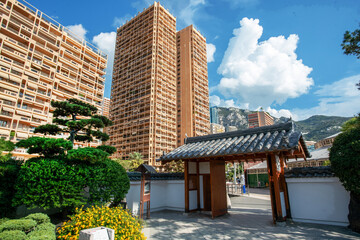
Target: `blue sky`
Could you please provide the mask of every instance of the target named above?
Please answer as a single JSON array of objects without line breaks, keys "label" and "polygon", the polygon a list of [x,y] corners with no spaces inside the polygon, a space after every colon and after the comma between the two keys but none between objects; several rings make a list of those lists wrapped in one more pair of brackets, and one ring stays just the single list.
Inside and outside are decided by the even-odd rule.
[{"label": "blue sky", "polygon": [[[316,114],[343,116],[353,116],[360,111],[360,93],[354,85],[360,80],[360,61],[354,56],[344,56],[340,45],[345,31],[359,28],[360,20],[360,1],[356,0],[308,0],[289,1],[281,0],[166,0],[159,2],[176,17],[178,31],[192,23],[207,38],[208,48],[208,69],[211,105],[241,107],[253,110],[262,107],[275,116],[291,116],[296,119],[303,119]],[[112,65],[116,28],[154,2],[146,0],[126,1],[105,0],[101,2],[78,0],[74,1],[64,0],[60,2],[35,0],[30,3],[65,26],[69,26],[72,30],[110,54],[106,79],[105,96],[110,96]]]}]

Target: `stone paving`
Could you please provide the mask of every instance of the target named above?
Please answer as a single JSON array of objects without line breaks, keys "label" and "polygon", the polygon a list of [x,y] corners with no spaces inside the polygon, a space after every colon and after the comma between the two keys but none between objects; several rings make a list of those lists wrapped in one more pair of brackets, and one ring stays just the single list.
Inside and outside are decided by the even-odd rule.
[{"label": "stone paving", "polygon": [[253,193],[253,194],[236,197],[231,198],[232,206],[227,215],[212,219],[209,212],[205,213],[185,213],[170,211],[164,211],[151,213],[151,219],[146,220],[146,226],[143,231],[148,240],[157,239],[161,240],[180,239],[360,239],[360,234],[355,233],[344,227],[331,226],[325,225],[288,222],[282,225],[273,225],[271,211],[270,200],[266,199],[266,195]]}]

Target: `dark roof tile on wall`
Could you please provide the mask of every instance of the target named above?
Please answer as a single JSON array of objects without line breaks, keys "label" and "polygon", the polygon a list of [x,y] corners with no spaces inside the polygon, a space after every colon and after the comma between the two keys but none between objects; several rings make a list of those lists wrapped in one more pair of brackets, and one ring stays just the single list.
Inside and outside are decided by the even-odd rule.
[{"label": "dark roof tile on wall", "polygon": [[305,167],[299,168],[285,169],[285,178],[304,178],[323,177],[333,177],[335,176],[333,172],[331,171],[331,167],[329,166],[322,166],[320,167]]},{"label": "dark roof tile on wall", "polygon": [[[184,180],[184,173],[151,173],[150,176],[152,181],[169,180]],[[128,178],[129,176],[130,181],[140,181],[141,179],[141,172],[127,172]]]}]

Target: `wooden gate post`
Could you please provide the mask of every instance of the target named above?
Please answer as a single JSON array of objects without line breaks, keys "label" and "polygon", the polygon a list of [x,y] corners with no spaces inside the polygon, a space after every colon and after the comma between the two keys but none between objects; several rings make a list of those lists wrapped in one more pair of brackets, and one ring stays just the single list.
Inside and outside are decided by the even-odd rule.
[{"label": "wooden gate post", "polygon": [[287,207],[285,194],[284,187],[282,181],[281,172],[283,172],[283,164],[278,155],[274,154],[267,155],[268,174],[269,178],[269,182],[271,201],[273,218],[273,222],[276,223],[276,221],[284,221],[287,215],[286,212]]}]

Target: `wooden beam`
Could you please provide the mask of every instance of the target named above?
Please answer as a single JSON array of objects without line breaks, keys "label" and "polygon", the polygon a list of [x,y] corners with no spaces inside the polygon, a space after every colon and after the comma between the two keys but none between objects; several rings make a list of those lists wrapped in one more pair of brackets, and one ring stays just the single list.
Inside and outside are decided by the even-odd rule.
[{"label": "wooden beam", "polygon": [[200,177],[199,172],[199,163],[197,160],[196,164],[197,178],[197,210],[200,210],[200,182],[199,175]]},{"label": "wooden beam", "polygon": [[269,181],[269,185],[270,195],[272,211],[273,222],[275,225],[276,221],[276,208],[274,192],[273,185],[273,174],[271,161],[271,157],[270,154],[267,158],[267,168]]},{"label": "wooden beam", "polygon": [[188,172],[189,168],[188,165],[188,161],[185,161],[184,164],[184,171],[185,193],[185,212],[189,212],[189,183]]}]

